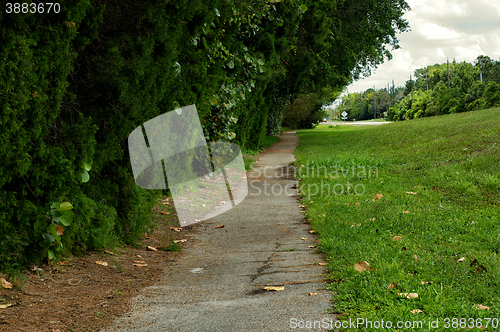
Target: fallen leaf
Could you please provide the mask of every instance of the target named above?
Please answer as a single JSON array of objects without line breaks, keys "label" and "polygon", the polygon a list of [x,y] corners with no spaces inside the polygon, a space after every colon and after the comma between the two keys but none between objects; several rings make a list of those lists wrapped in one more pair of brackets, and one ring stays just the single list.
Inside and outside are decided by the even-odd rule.
[{"label": "fallen leaf", "polygon": [[415,310],[411,310],[410,313],[415,313],[413,314],[417,313],[415,314],[422,313],[423,313],[423,311],[419,309],[413,309]]},{"label": "fallen leaf", "polygon": [[479,304],[475,305],[472,307],[477,310],[488,310],[492,309],[490,307]]},{"label": "fallen leaf", "polygon": [[315,248],[317,247],[313,245],[309,245],[311,246],[308,246],[308,248]]},{"label": "fallen leaf", "polygon": [[147,262],[143,261],[133,261],[135,263],[140,264],[144,264]]},{"label": "fallen leaf", "polygon": [[97,261],[94,263],[104,266],[108,266],[108,263],[103,261]]},{"label": "fallen leaf", "polygon": [[302,240],[308,240],[308,238],[304,237],[302,238],[300,239]]},{"label": "fallen leaf", "polygon": [[361,203],[357,202],[354,204],[359,206],[360,204]]},{"label": "fallen leaf", "polygon": [[105,248],[104,252],[111,255],[116,255],[114,253],[106,249]]},{"label": "fallen leaf", "polygon": [[54,230],[55,230],[57,235],[62,236],[64,232],[64,228],[60,225],[56,225],[55,227],[54,225]]},{"label": "fallen leaf", "polygon": [[68,261],[62,261],[58,263],[59,265],[64,266],[70,265],[70,262]]},{"label": "fallen leaf", "polygon": [[220,228],[224,228],[226,226],[224,225],[220,225],[215,227],[216,229]]},{"label": "fallen leaf", "polygon": [[438,190],[438,187],[432,187],[432,190]]},{"label": "fallen leaf", "polygon": [[162,211],[159,213],[169,215],[170,213],[171,212],[166,212]]},{"label": "fallen leaf", "polygon": [[6,304],[0,305],[0,309],[5,309],[9,307],[14,306],[14,304],[8,303],[10,304]]},{"label": "fallen leaf", "polygon": [[380,199],[384,196],[381,194],[377,194],[373,197],[376,199]]},{"label": "fallen leaf", "polygon": [[407,214],[410,212],[408,211],[404,211],[401,213]]},{"label": "fallen leaf", "polygon": [[485,266],[483,265],[479,265],[476,270],[476,271],[480,273],[487,272],[487,270]]},{"label": "fallen leaf", "polygon": [[[310,230],[309,233],[312,234],[316,233],[316,231],[314,230]],[[500,234],[499,233],[499,235],[500,235]]]},{"label": "fallen leaf", "polygon": [[68,28],[75,27],[75,23],[71,21],[64,21],[64,23]]},{"label": "fallen leaf", "polygon": [[137,257],[142,258],[144,258],[140,255],[136,255]]},{"label": "fallen leaf", "polygon": [[394,289],[398,289],[398,284],[395,282],[394,282],[390,284],[389,283],[388,288],[389,290]]},{"label": "fallen leaf", "polygon": [[392,241],[398,241],[402,239],[402,237],[400,236],[394,236],[392,239]]},{"label": "fallen leaf", "polygon": [[461,257],[460,260],[459,258],[457,262],[461,262],[465,261],[465,257]]},{"label": "fallen leaf", "polygon": [[417,194],[417,193],[409,191],[408,193],[408,191],[405,193],[410,194]]},{"label": "fallen leaf", "polygon": [[133,265],[137,267],[145,267],[149,265],[147,264],[142,264],[134,263]]},{"label": "fallen leaf", "polygon": [[309,295],[312,296],[318,295],[318,293],[316,292],[310,292]]},{"label": "fallen leaf", "polygon": [[415,259],[416,262],[418,260],[418,256],[415,254],[413,254],[413,258]]},{"label": "fallen leaf", "polygon": [[147,246],[147,250],[150,251],[158,251],[158,248],[151,246]]},{"label": "fallen leaf", "polygon": [[179,232],[183,229],[180,227],[171,227],[168,229],[173,230],[177,232]]},{"label": "fallen leaf", "polygon": [[0,278],[0,285],[4,288],[8,289],[12,289],[13,286],[12,283],[9,282],[3,278]]},{"label": "fallen leaf", "polygon": [[361,273],[362,272],[365,270],[369,269],[370,267],[369,263],[366,261],[362,261],[354,264],[353,266],[355,270]]},{"label": "fallen leaf", "polygon": [[52,329],[51,332],[62,332],[58,329]]},{"label": "fallen leaf", "polygon": [[182,243],[188,241],[186,239],[182,239],[180,240],[175,240],[172,242],[177,243]]},{"label": "fallen leaf", "polygon": [[322,263],[318,263],[318,265],[322,266],[326,266],[327,264],[328,263],[324,263],[320,262]]},{"label": "fallen leaf", "polygon": [[421,281],[422,286],[423,285],[428,284],[433,284],[433,281]]},{"label": "fallen leaf", "polygon": [[285,287],[283,286],[268,286],[263,288],[267,291],[281,291],[285,289]]},{"label": "fallen leaf", "polygon": [[398,293],[399,298],[400,297],[404,297],[408,299],[414,298],[418,298],[418,294],[416,293]]}]

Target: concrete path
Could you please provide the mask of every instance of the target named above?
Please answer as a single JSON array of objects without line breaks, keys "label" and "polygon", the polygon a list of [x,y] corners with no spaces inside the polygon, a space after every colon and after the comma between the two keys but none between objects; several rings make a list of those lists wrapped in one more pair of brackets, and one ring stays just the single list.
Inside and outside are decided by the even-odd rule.
[{"label": "concrete path", "polygon": [[[325,325],[335,316],[326,313],[331,301],[331,293],[324,289],[326,267],[318,265],[324,259],[314,251],[315,237],[309,233],[310,227],[304,222],[295,187],[298,181],[289,179],[283,169],[293,172],[287,165],[294,160],[292,153],[298,142],[294,132],[284,133],[281,141],[260,156],[253,171],[248,173],[249,194],[242,203],[231,210],[197,225],[197,233],[190,237],[177,261],[166,267],[161,284],[146,289],[133,302],[130,312],[116,321],[114,325],[104,331],[136,332],[195,331],[303,331],[326,330]],[[283,291],[265,291],[265,286],[285,286]],[[313,325],[316,320],[316,329],[307,328],[307,322]],[[225,228],[214,228],[223,224]],[[323,327],[318,329],[320,320]]]}]

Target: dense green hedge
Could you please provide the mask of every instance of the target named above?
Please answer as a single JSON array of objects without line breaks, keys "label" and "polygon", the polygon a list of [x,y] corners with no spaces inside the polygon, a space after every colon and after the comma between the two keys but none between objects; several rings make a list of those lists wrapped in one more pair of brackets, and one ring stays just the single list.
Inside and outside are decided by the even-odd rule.
[{"label": "dense green hedge", "polygon": [[[408,7],[404,1],[370,0],[368,6],[359,6],[355,1],[269,0],[251,2],[227,0],[125,1],[64,0],[59,13],[30,14],[0,13],[0,123],[3,129],[0,142],[0,248],[0,268],[17,268],[46,258],[48,247],[39,245],[51,222],[51,203],[69,201],[73,206],[74,222],[63,229],[62,242],[67,251],[76,252],[113,246],[118,243],[133,243],[150,227],[149,216],[159,191],[142,190],[133,182],[126,139],[133,129],[152,118],[180,106],[196,104],[208,140],[232,140],[245,148],[257,148],[266,134],[278,134],[283,110],[289,101],[324,88],[337,91],[363,71],[382,62],[387,54],[386,45],[397,46],[396,32],[406,30],[407,23],[400,18]],[[84,183],[76,176],[82,172],[82,163],[92,164],[89,181]],[[374,37],[370,43],[349,38],[352,33]],[[392,9],[369,19],[368,11],[377,11],[390,5]],[[384,24],[367,24],[374,19]]]}]

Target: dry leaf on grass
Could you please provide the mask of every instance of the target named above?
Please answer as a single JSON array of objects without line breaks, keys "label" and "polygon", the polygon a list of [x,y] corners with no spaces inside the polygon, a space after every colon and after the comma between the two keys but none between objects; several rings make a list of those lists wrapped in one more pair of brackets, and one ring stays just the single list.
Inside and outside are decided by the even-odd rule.
[{"label": "dry leaf on grass", "polygon": [[318,295],[318,293],[316,292],[310,292],[309,295],[312,296]]},{"label": "dry leaf on grass", "polygon": [[408,194],[417,194],[417,193],[409,191],[405,192]]},{"label": "dry leaf on grass", "polygon": [[158,251],[158,248],[151,246],[147,246],[147,250],[150,251]]},{"label": "dry leaf on grass", "polygon": [[353,266],[355,270],[361,273],[362,272],[370,268],[370,266],[368,262],[366,261],[362,261],[354,264]]},{"label": "dry leaf on grass", "polygon": [[171,212],[167,212],[161,211],[161,214],[164,214],[169,215],[170,213]]},{"label": "dry leaf on grass", "polygon": [[226,226],[224,225],[220,225],[215,227],[216,229],[220,228],[224,228]]},{"label": "dry leaf on grass", "polygon": [[70,265],[70,262],[68,261],[62,261],[58,263],[58,264],[62,266],[66,266]]},{"label": "dry leaf on grass", "polygon": [[414,298],[418,298],[418,294],[416,293],[398,293],[399,298],[400,297],[404,297],[408,299]]},{"label": "dry leaf on grass", "polygon": [[140,264],[144,264],[147,262],[143,261],[133,261],[135,263]]},{"label": "dry leaf on grass", "polygon": [[408,212],[410,211],[404,211],[401,213],[406,214],[410,213]]},{"label": "dry leaf on grass", "polygon": [[179,240],[175,240],[172,242],[177,243],[182,243],[188,241],[185,239],[181,239]]},{"label": "dry leaf on grass", "polygon": [[327,265],[327,263],[318,263],[318,265],[323,266]]},{"label": "dry leaf on grass", "polygon": [[268,286],[263,288],[267,291],[281,291],[285,289],[285,287],[283,286]]},{"label": "dry leaf on grass", "polygon": [[144,267],[148,266],[148,264],[144,264],[134,263],[133,265],[137,267]]},{"label": "dry leaf on grass", "polygon": [[4,304],[0,305],[0,309],[5,309],[9,307],[13,306],[15,305],[10,303],[8,304]]},{"label": "dry leaf on grass", "polygon": [[423,313],[423,311],[419,309],[413,309],[415,310],[411,310],[410,313],[415,313],[413,314],[417,313],[415,314],[422,313]]},{"label": "dry leaf on grass", "polygon": [[422,286],[423,285],[428,284],[430,284],[428,285],[433,284],[433,281],[421,281]]},{"label": "dry leaf on grass", "polygon": [[384,196],[381,194],[377,194],[373,197],[376,199],[380,199]]},{"label": "dry leaf on grass", "polygon": [[488,310],[492,309],[490,307],[479,304],[475,305],[472,307],[477,310]]},{"label": "dry leaf on grass", "polygon": [[461,262],[465,261],[465,257],[461,257],[460,260],[459,258],[457,262]]},{"label": "dry leaf on grass", "polygon": [[96,261],[95,263],[102,266],[108,266],[108,263],[103,261]]},{"label": "dry leaf on grass", "polygon": [[8,289],[12,289],[13,286],[12,283],[9,282],[3,278],[0,278],[0,285],[4,288]]},{"label": "dry leaf on grass", "polygon": [[316,231],[314,230],[310,230],[309,233],[312,234],[316,233]]},{"label": "dry leaf on grass", "polygon": [[398,289],[398,284],[395,282],[394,282],[390,284],[389,283],[388,288],[389,290],[394,289]]},{"label": "dry leaf on grass", "polygon": [[177,232],[179,232],[183,229],[180,227],[171,227],[168,229],[173,230]]},{"label": "dry leaf on grass", "polygon": [[400,236],[394,236],[392,239],[392,241],[397,241],[402,240],[402,237]]},{"label": "dry leaf on grass", "polygon": [[415,254],[413,254],[413,258],[415,259],[416,262],[418,260],[418,256]]},{"label": "dry leaf on grass", "polygon": [[105,248],[104,252],[111,255],[116,255],[114,253],[106,249]]}]

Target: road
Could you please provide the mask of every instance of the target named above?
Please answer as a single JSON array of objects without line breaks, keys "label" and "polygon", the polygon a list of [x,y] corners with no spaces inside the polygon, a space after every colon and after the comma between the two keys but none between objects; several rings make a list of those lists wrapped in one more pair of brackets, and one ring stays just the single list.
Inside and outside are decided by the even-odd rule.
[{"label": "road", "polygon": [[[146,289],[133,302],[129,312],[104,331],[134,332],[197,331],[312,331],[321,329],[297,329],[295,323],[317,322],[335,319],[334,315],[324,313],[329,309],[332,294],[324,288],[326,267],[318,264],[324,262],[323,257],[310,247],[316,244],[314,236],[309,233],[310,227],[304,220],[295,186],[298,182],[289,177],[293,170],[286,166],[295,159],[292,153],[299,141],[294,132],[282,134],[282,141],[269,149],[259,157],[253,170],[248,173],[249,194],[244,201],[230,211],[200,223],[196,227],[197,232],[189,238],[180,258],[174,263],[166,267],[160,284]],[[283,291],[265,291],[265,286],[285,286]],[[278,172],[283,166],[289,173]],[[221,225],[225,228],[215,228]]]},{"label": "road", "polygon": [[329,121],[321,123],[319,124],[328,125],[378,125],[391,123],[393,123],[389,121],[379,122],[371,120],[366,120],[368,121],[348,121],[344,122],[334,121]]}]

